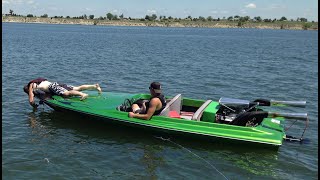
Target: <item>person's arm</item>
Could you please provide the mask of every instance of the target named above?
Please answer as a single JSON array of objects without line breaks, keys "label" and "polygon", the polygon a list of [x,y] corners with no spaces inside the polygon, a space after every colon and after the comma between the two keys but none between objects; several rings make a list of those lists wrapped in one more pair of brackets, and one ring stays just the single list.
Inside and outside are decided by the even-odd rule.
[{"label": "person's arm", "polygon": [[33,86],[33,83],[31,83],[29,87],[29,102],[32,107],[37,108],[38,105],[34,102]]},{"label": "person's arm", "polygon": [[147,120],[149,120],[152,116],[156,110],[157,105],[161,102],[160,101],[158,98],[153,98],[150,102],[149,108],[146,114],[136,114],[132,112],[129,112],[129,117],[133,118],[137,118]]}]

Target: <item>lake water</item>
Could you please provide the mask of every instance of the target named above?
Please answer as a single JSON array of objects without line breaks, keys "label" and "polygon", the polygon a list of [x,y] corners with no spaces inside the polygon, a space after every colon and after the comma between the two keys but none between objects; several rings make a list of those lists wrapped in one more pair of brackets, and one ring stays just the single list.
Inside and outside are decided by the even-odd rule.
[{"label": "lake water", "polygon": [[[176,28],[144,27],[122,27],[2,23],[2,179],[227,179],[318,179],[318,31],[242,29]],[[284,142],[278,151],[274,151],[224,144],[211,144],[172,138],[168,141],[159,139],[150,134],[124,127],[115,127],[105,123],[94,122],[79,116],[74,116],[55,111],[46,106],[41,106],[35,113],[28,103],[28,99],[22,88],[25,83],[36,77],[45,77],[52,81],[58,81],[74,85],[99,83],[104,91],[111,91],[137,93],[148,93],[148,87],[151,81],[160,81],[166,95],[174,95],[180,93],[185,97],[217,100],[221,97],[229,97],[250,100],[261,98],[281,100],[307,100],[307,108],[280,108],[281,112],[307,112],[309,116],[309,126],[304,137],[309,140],[303,143]],[[300,136],[304,127],[303,122],[298,122],[289,130],[288,135]]]}]

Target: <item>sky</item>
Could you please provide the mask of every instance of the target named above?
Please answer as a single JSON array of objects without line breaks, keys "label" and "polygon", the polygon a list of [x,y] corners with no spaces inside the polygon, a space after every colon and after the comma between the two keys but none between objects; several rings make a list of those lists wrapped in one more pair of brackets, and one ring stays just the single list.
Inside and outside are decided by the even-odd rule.
[{"label": "sky", "polygon": [[308,21],[318,21],[318,0],[234,0],[71,0],[2,0],[2,14],[8,14],[10,9],[12,9],[13,13],[23,15],[32,14],[38,16],[45,14],[49,14],[49,17],[56,16],[71,16],[69,17],[80,16],[86,14],[87,16],[92,15],[96,17],[105,17],[108,12],[118,16],[122,14],[126,17],[137,18],[143,18],[147,15],[155,14],[158,16],[170,16],[180,18],[185,18],[189,16],[194,17],[192,18],[201,16],[206,17],[211,16],[214,18],[220,18],[238,15],[239,16],[249,16],[252,18],[259,16],[263,19],[279,19],[283,16],[289,20],[292,19],[296,20],[299,17],[303,17],[308,19]]}]

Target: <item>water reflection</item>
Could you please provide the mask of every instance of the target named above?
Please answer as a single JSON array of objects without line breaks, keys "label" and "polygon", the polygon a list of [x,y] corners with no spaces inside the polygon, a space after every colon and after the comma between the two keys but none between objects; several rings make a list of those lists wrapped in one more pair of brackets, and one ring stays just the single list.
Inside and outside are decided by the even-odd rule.
[{"label": "water reflection", "polygon": [[42,119],[42,122],[45,120],[49,120],[43,112],[40,113],[42,117],[39,117],[39,113],[37,109],[36,111],[34,108],[33,112],[28,113],[28,123],[31,129],[32,136],[33,135],[34,135],[31,141],[36,142],[34,141],[39,141],[39,138],[47,138],[49,134],[51,131],[51,129],[49,129],[44,125],[42,124],[40,120]]},{"label": "water reflection", "polygon": [[166,164],[166,163],[163,156],[159,153],[162,152],[164,150],[162,146],[156,145],[147,145],[147,144],[142,147],[143,149],[143,155],[141,159],[142,163],[145,165],[146,171],[149,176],[144,178],[151,179],[158,179],[157,174],[157,169],[162,166]]},{"label": "water reflection", "polygon": [[[215,166],[227,176],[236,176],[237,172],[244,175],[244,171],[251,176],[256,177],[278,177],[276,172],[278,159],[278,152],[273,150],[233,144],[227,144],[223,142],[208,142],[190,138],[183,138],[165,134],[160,134],[144,130],[128,127],[122,125],[106,123],[89,117],[85,117],[75,114],[69,114],[51,110],[49,111],[38,111],[30,113],[28,117],[33,134],[37,134],[36,139],[46,137],[51,134],[56,134],[65,133],[63,136],[71,137],[63,140],[65,142],[69,141],[70,147],[66,148],[67,155],[73,156],[78,154],[80,144],[89,145],[84,148],[92,148],[90,151],[97,153],[104,152],[107,146],[114,145],[126,148],[128,144],[133,145],[137,148],[143,151],[141,156],[139,162],[143,164],[146,175],[148,179],[158,179],[159,169],[165,166],[170,165],[170,161],[185,159],[179,163],[187,161],[195,161],[199,164],[199,168],[203,168],[208,169],[208,165],[202,160],[192,154],[193,153],[204,159]],[[170,154],[173,151],[178,151],[183,158],[179,157],[171,157]],[[170,141],[162,140],[156,137],[170,138]],[[212,168],[211,170],[213,174],[217,172]],[[173,158],[168,161],[168,157]]]}]

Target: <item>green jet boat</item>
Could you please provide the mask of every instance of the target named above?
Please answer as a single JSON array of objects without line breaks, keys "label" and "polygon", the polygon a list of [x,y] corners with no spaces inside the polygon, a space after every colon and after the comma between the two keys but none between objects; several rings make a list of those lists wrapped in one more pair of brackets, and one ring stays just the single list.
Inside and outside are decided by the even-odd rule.
[{"label": "green jet boat", "polygon": [[[155,115],[149,120],[144,120],[128,117],[128,112],[118,110],[119,105],[128,109],[136,100],[142,100],[151,98],[149,94],[135,94],[112,92],[103,92],[99,94],[95,91],[84,91],[89,94],[88,98],[82,101],[77,97],[64,98],[60,96],[55,95],[47,97],[35,96],[41,99],[40,103],[44,103],[56,110],[72,112],[103,120],[107,122],[115,122],[126,125],[144,128],[153,131],[161,131],[167,133],[182,135],[184,137],[200,137],[209,140],[228,140],[240,142],[245,142],[263,145],[273,146],[277,148],[282,145],[284,139],[291,138],[286,135],[284,124],[286,120],[301,120],[306,122],[306,128],[308,123],[307,113],[275,113],[262,110],[266,106],[294,106],[305,107],[306,101],[277,101],[273,100],[259,99],[252,101],[228,98],[221,98],[217,101],[209,100],[200,100],[183,97],[179,94],[175,96],[167,97],[167,105],[159,115]],[[295,140],[302,140],[302,135],[301,138]]]}]

